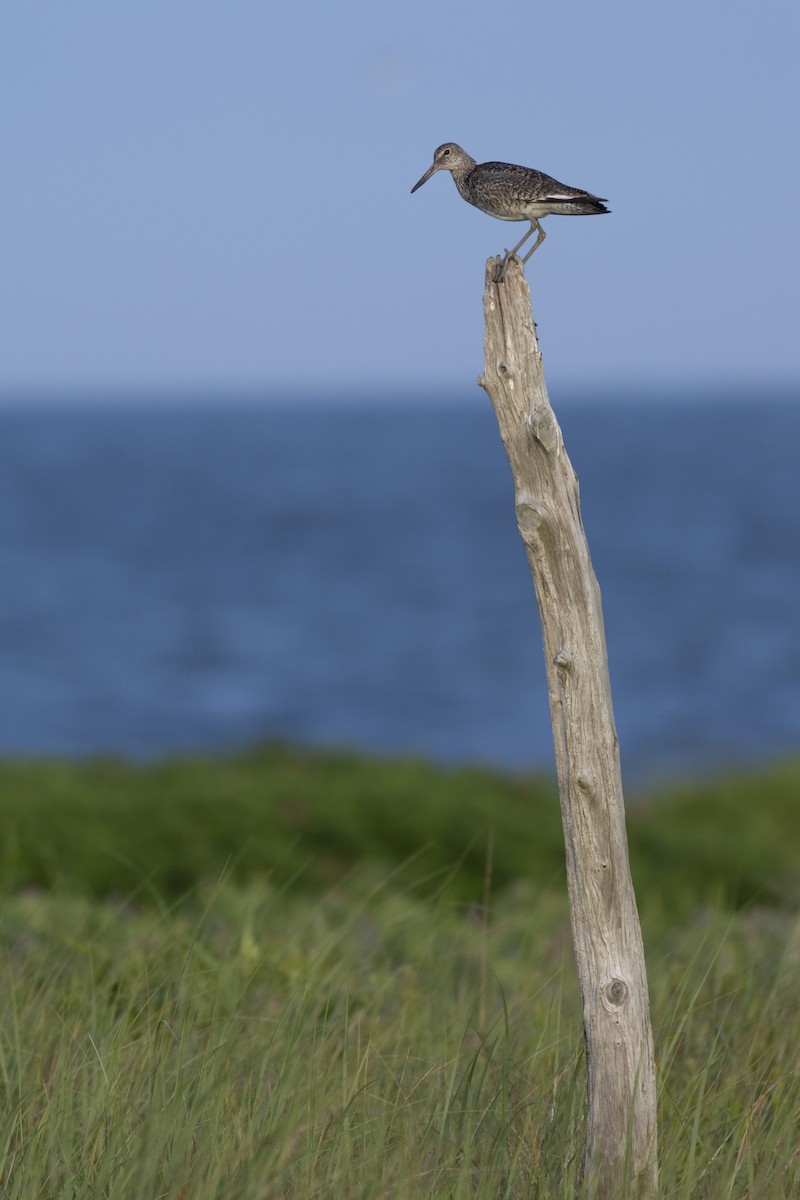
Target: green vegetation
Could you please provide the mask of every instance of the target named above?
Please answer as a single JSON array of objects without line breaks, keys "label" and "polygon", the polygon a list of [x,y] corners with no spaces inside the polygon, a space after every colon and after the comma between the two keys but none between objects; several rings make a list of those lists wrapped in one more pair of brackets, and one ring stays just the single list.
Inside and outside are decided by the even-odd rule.
[{"label": "green vegetation", "polygon": [[[0,810],[4,1021],[0,1027],[0,1188],[8,1200],[156,1200],[467,1200],[573,1196],[582,1140],[583,1080],[580,1009],[571,957],[557,798],[552,784],[475,770],[444,771],[416,762],[391,763],[270,748],[237,758],[135,767],[115,762],[0,764]],[[631,855],[647,946],[660,1081],[662,1184],[665,1198],[753,1200],[800,1196],[800,922],[796,914],[800,857],[800,765],[789,765],[629,798]]]},{"label": "green vegetation", "polygon": [[[521,779],[482,769],[444,770],[423,762],[370,760],[346,754],[306,753],[270,745],[235,758],[178,760],[141,768],[120,761],[0,763],[0,890],[7,892],[25,887],[62,888],[101,898],[113,893],[177,897],[224,872],[230,882],[245,883],[260,875],[282,889],[309,891],[329,886],[359,864],[390,871],[407,860],[403,885],[428,878],[435,890],[448,875],[452,896],[481,901],[489,845],[493,892],[521,880],[561,890],[564,853],[556,788],[550,779]],[[745,773],[628,797],[628,827],[632,866],[640,905],[651,902],[678,916],[708,902],[736,908],[755,903],[775,905],[800,893],[800,763],[788,763],[760,773]]]}]

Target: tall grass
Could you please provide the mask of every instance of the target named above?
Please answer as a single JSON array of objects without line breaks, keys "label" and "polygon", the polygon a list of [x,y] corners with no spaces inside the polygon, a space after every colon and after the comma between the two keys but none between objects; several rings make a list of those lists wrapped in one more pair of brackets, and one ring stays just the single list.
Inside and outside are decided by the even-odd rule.
[{"label": "tall grass", "polygon": [[[258,829],[257,804],[278,810],[276,777],[235,760],[205,781],[199,767],[134,770],[117,765],[6,767],[4,781],[24,779],[28,804],[4,803],[6,884],[1,919],[3,1020],[0,1024],[0,1191],[11,1200],[173,1200],[524,1200],[576,1195],[583,1139],[584,1082],[580,1009],[562,879],[518,809],[517,781],[407,765],[407,775],[375,765],[340,767],[342,779],[288,760],[278,794],[306,814],[256,860],[246,851],[223,862]],[[736,863],[727,829],[717,859],[696,853],[687,788],[642,810],[641,825],[654,847],[659,821],[681,869],[681,895],[668,894],[679,873],[650,849],[654,870],[639,886],[660,1074],[661,1193],[672,1200],[769,1200],[800,1195],[800,934],[784,825],[796,805],[783,768],[757,780],[762,804],[774,814],[776,878],[745,904],[735,879],[757,880],[767,834],[759,834]],[[337,819],[326,798],[337,796],[353,849],[326,861],[319,830]],[[407,840],[395,848],[378,821],[413,778],[429,789],[393,819]],[[168,775],[175,802],[145,800],[137,823],[136,788],[160,770]],[[744,778],[704,785],[707,803],[747,806]],[[466,796],[448,851],[430,843],[432,830]],[[354,814],[367,795],[379,796],[367,836],[360,842]],[[494,839],[481,841],[480,791],[492,801]],[[231,804],[203,809],[198,797],[223,793],[229,779]],[[44,855],[31,858],[35,826],[24,824],[38,810]],[[525,870],[514,871],[515,840],[531,851]],[[38,879],[33,867],[47,859],[50,874]],[[664,814],[671,804],[681,815],[671,826]],[[181,859],[180,822],[185,822],[186,860]]]},{"label": "tall grass", "polygon": [[[4,1013],[0,1037],[3,1196],[20,1200],[49,1196],[116,1200],[324,1198],[567,1197],[575,1193],[583,1130],[583,1078],[579,1009],[562,900],[521,887],[498,899],[487,925],[475,911],[355,876],[322,897],[288,896],[261,883],[245,889],[224,883],[209,897],[158,909],[42,894],[15,897],[6,904],[2,925]],[[687,928],[649,930],[654,1020],[661,1067],[662,1194],[671,1197],[788,1197],[800,1194],[799,1105],[800,962],[797,921],[784,914],[748,912],[730,918],[705,912]]]}]

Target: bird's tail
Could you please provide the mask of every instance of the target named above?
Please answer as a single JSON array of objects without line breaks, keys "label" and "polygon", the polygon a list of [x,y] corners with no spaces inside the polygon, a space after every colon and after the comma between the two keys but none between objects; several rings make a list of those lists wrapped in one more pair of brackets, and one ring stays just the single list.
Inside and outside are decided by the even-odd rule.
[{"label": "bird's tail", "polygon": [[606,214],[610,212],[602,198],[587,195],[564,201],[559,203],[558,212],[564,215],[595,215]]}]

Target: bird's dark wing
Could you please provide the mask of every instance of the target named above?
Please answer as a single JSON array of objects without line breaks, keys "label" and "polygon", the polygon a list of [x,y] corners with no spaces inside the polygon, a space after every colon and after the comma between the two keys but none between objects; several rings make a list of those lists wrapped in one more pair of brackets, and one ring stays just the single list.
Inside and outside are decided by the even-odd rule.
[{"label": "bird's dark wing", "polygon": [[554,178],[536,169],[500,162],[489,162],[480,165],[477,169],[481,180],[490,185],[503,183],[511,194],[521,199],[528,199],[533,192],[542,199],[572,199],[583,198],[599,202],[605,200],[582,189],[563,184]]}]

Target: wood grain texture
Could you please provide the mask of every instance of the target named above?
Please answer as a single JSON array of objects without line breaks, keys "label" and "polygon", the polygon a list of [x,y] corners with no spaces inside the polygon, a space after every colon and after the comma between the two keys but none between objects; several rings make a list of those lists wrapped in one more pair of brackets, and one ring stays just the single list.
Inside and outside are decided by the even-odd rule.
[{"label": "wood grain texture", "polygon": [[500,259],[488,260],[485,291],[485,372],[479,381],[492,401],[513,475],[517,522],[531,569],[541,621],[565,842],[572,931],[582,1000],[587,1066],[587,1138],[584,1161],[584,1182],[588,1195],[615,1200],[625,1196],[649,1199],[657,1194],[657,1150],[655,1065],[643,944],[629,866],[618,742],[613,713],[600,591],[593,569],[581,518],[578,483],[548,398],[527,285],[519,260],[510,259],[501,283],[496,282]]}]

